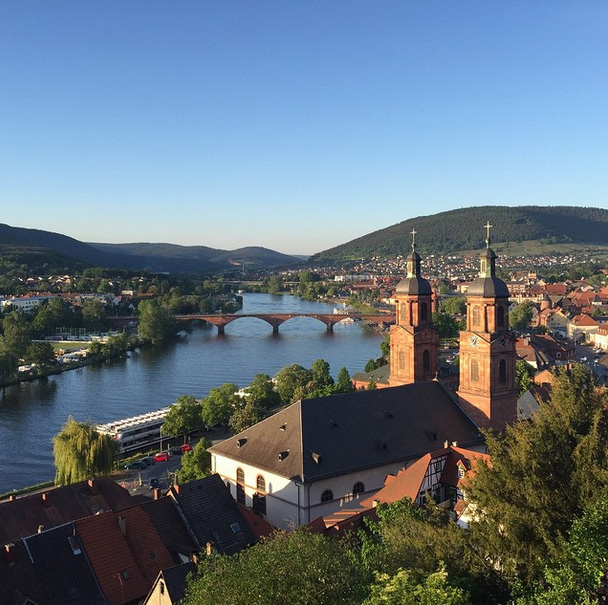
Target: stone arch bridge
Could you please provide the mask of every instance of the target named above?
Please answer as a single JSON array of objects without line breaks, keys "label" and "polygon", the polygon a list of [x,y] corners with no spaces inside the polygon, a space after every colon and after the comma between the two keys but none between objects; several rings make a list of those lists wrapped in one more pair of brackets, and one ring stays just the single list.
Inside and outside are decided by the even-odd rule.
[{"label": "stone arch bridge", "polygon": [[[273,333],[278,334],[280,325],[293,318],[306,317],[317,319],[326,325],[328,331],[333,331],[334,325],[346,319],[356,320],[382,327],[395,323],[395,314],[360,314],[356,313],[342,314],[327,314],[305,313],[283,314],[254,314],[191,314],[177,315],[173,318],[179,321],[189,321],[198,320],[206,321],[216,326],[219,334],[223,334],[226,325],[236,320],[249,317],[258,318],[272,325]],[[130,322],[137,322],[137,317],[117,317],[108,319],[117,327],[123,327]]]}]

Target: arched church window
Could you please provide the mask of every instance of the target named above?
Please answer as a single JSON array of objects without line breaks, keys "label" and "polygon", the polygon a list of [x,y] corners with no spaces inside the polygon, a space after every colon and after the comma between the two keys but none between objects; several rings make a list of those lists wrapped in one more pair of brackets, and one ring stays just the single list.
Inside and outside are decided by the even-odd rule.
[{"label": "arched church window", "polygon": [[504,327],[505,323],[505,312],[504,307],[500,306],[497,309],[497,326],[500,327]]},{"label": "arched church window", "polygon": [[321,502],[328,502],[332,500],[333,500],[333,492],[330,490],[325,490],[321,495]]},{"label": "arched church window", "polygon": [[429,371],[430,369],[430,354],[429,352],[426,348],[423,352],[423,370],[425,371]]},{"label": "arched church window", "polygon": [[356,482],[353,487],[353,488],[352,492],[355,496],[364,492],[365,490],[364,483],[362,482]]},{"label": "arched church window", "polygon": [[507,378],[506,373],[506,362],[503,358],[499,363],[499,382],[502,383],[506,383]]},{"label": "arched church window", "polygon": [[470,373],[471,381],[474,382],[478,382],[479,380],[479,365],[477,360],[472,360],[470,366]]},{"label": "arched church window", "polygon": [[480,324],[480,310],[478,306],[475,306],[473,309],[472,318],[472,322],[474,326],[479,326]]},{"label": "arched church window", "polygon": [[245,477],[244,472],[241,468],[237,468],[236,475],[236,488],[237,502],[241,504],[245,505]]},{"label": "arched church window", "polygon": [[420,309],[420,320],[423,322],[429,321],[428,320],[427,302],[421,302]]},{"label": "arched church window", "polygon": [[400,350],[398,358],[399,360],[399,370],[405,370],[405,352]]}]

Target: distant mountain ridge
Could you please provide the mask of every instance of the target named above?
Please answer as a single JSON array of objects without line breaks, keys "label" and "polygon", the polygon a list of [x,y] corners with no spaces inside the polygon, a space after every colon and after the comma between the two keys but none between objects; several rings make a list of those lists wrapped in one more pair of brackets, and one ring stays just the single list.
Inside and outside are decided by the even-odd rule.
[{"label": "distant mountain ridge", "polygon": [[140,270],[148,270],[154,272],[194,272],[223,271],[244,263],[247,268],[264,268],[298,263],[301,259],[260,247],[247,247],[231,251],[220,250],[202,246],[182,246],[171,244],[138,243],[122,244],[85,243],[65,235],[37,229],[29,229],[0,224],[0,254],[9,251],[12,256],[21,253],[24,259],[34,254],[39,259],[41,251],[47,251],[52,258],[67,268],[79,266],[83,264],[110,268]]},{"label": "distant mountain ridge", "polygon": [[426,254],[446,254],[481,248],[484,244],[485,234],[483,227],[489,219],[492,225],[491,238],[493,243],[539,240],[545,243],[577,243],[583,245],[595,245],[608,246],[608,210],[598,208],[565,206],[521,206],[517,207],[495,206],[479,206],[448,211],[433,215],[416,217],[318,253],[311,257],[311,262],[347,260],[377,256],[391,257],[407,254],[411,249],[411,231],[415,228],[417,232],[417,240]]}]

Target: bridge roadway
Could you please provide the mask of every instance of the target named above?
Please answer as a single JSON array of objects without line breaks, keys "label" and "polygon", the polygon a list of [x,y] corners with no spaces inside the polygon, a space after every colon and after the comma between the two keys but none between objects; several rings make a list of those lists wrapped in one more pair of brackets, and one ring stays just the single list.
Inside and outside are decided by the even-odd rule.
[{"label": "bridge roadway", "polygon": [[[360,314],[356,313],[342,314],[293,313],[295,314],[191,314],[177,315],[173,318],[179,321],[204,320],[216,326],[219,334],[223,334],[226,325],[238,319],[249,317],[257,318],[267,322],[272,326],[274,334],[278,334],[280,325],[289,319],[301,317],[311,317],[324,323],[328,331],[332,331],[335,324],[345,319],[361,320],[381,327],[395,322],[395,314]],[[130,322],[137,322],[137,317],[117,317],[115,318],[108,318],[116,327],[125,325]]]}]

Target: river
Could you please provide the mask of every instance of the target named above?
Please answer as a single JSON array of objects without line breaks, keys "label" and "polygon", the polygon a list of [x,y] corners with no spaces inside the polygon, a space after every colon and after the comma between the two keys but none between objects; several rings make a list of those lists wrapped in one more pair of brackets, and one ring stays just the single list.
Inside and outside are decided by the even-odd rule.
[{"label": "river", "polygon": [[[312,318],[294,318],[282,324],[278,335],[273,335],[271,325],[257,318],[243,318],[226,325],[224,336],[219,336],[214,326],[199,327],[184,335],[181,340],[161,347],[140,349],[130,353],[127,359],[76,369],[44,380],[28,382],[7,388],[0,402],[0,442],[3,446],[0,458],[0,493],[52,479],[54,475],[52,440],[71,414],[76,420],[103,423],[166,407],[182,394],[205,396],[210,389],[225,382],[233,382],[240,387],[248,385],[257,372],[272,375],[285,366],[295,362],[309,368],[314,360],[321,358],[329,362],[334,378],[343,365],[352,374],[363,369],[367,360],[380,354],[382,335],[358,323],[335,324],[333,333],[327,332],[325,324]],[[243,294],[243,313],[332,313],[333,305],[302,300],[296,297],[261,294]]]}]

